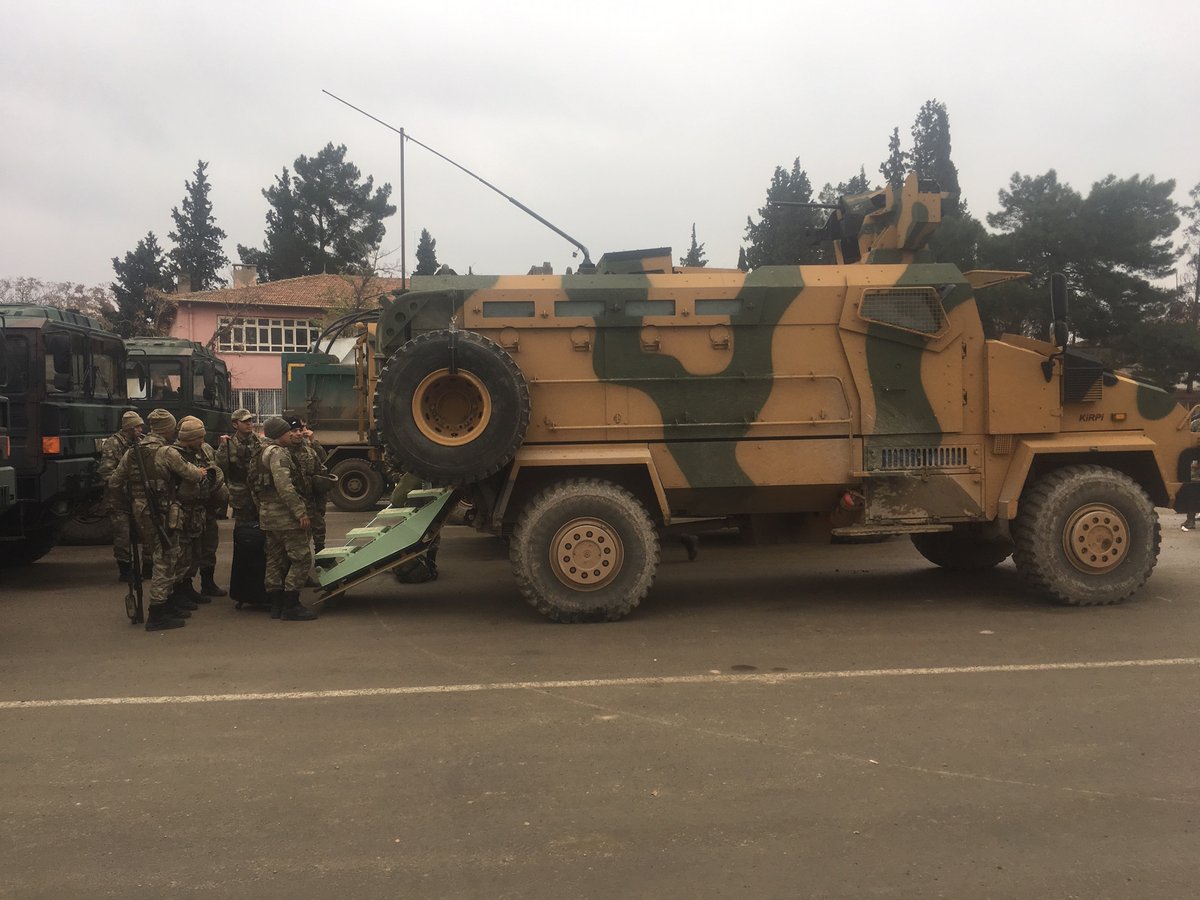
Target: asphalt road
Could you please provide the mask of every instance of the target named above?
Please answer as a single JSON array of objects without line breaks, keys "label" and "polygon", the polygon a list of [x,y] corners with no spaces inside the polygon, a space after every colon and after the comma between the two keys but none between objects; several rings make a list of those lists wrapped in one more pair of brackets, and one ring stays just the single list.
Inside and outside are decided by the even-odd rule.
[{"label": "asphalt road", "polygon": [[[1010,562],[983,579],[932,569],[901,539],[876,545],[747,547],[707,538],[695,563],[670,544],[649,601],[621,624],[550,625],[522,603],[501,542],[448,528],[437,583],[415,587],[378,577],[312,623],[284,623],[220,600],[196,613],[184,629],[150,634],[128,624],[108,548],[60,548],[28,568],[0,570],[0,896],[489,897],[1195,897],[1200,876],[1200,599],[1196,581],[1200,533],[1181,533],[1177,514],[1164,513],[1164,550],[1153,578],[1132,604],[1095,610],[1053,607],[1024,591]],[[330,518],[331,538],[362,522],[339,512]]]}]

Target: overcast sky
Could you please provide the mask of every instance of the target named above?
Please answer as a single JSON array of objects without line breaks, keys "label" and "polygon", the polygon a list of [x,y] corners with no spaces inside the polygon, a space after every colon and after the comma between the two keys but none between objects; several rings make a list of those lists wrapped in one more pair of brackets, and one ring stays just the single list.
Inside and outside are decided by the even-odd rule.
[{"label": "overcast sky", "polygon": [[[330,141],[347,145],[349,159],[399,197],[399,137],[322,94],[327,88],[472,169],[586,244],[595,260],[604,251],[671,245],[679,257],[687,248],[693,221],[712,265],[735,265],[747,215],[757,215],[774,169],[798,157],[816,187],[845,179],[863,166],[875,182],[893,126],[905,140],[921,103],[934,97],[948,104],[955,161],[969,208],[982,219],[1014,171],[1038,175],[1051,168],[1082,193],[1108,173],[1176,179],[1178,201],[1200,180],[1200,14],[1196,2],[922,2],[764,0],[602,3],[441,0],[332,3],[0,0],[0,274],[106,285],[114,278],[111,263],[152,229],[163,245],[198,158],[208,162],[214,213],[233,263],[237,244],[262,245],[267,204],[260,191],[300,154],[313,155]],[[436,237],[438,259],[464,273],[514,273],[548,260],[556,273],[576,264],[570,245],[470,178],[410,142],[406,156],[409,270],[421,227]],[[399,267],[400,214],[388,220],[384,248]]]}]

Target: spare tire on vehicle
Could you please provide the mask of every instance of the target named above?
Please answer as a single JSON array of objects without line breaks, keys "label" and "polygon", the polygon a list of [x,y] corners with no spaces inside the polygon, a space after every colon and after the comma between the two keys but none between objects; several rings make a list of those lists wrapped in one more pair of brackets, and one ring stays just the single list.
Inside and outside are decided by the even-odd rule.
[{"label": "spare tire on vehicle", "polygon": [[423,334],[401,346],[388,360],[378,380],[375,398],[375,418],[379,434],[402,470],[437,485],[464,485],[478,482],[497,472],[511,460],[525,438],[530,416],[530,397],[527,383],[519,367],[501,347],[475,332],[442,330]]}]

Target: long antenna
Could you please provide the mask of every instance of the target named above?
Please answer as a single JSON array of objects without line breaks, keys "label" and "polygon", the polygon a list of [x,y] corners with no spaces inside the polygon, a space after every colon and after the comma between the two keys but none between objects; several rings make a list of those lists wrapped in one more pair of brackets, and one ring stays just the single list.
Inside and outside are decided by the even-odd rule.
[{"label": "long antenna", "polygon": [[[325,94],[401,136],[402,155],[404,141],[410,141],[425,149],[464,172],[503,197],[536,220],[566,240],[582,252],[583,260],[580,270],[593,268],[588,249],[581,243],[537,213],[483,178],[447,156],[418,140],[404,130],[397,128],[326,90],[322,89]],[[403,179],[401,185],[401,194],[403,200]]]}]

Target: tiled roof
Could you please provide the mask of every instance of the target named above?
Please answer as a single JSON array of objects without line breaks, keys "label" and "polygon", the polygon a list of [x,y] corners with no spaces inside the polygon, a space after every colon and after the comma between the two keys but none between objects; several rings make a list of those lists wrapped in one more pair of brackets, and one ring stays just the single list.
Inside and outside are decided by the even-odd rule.
[{"label": "tiled roof", "polygon": [[[362,277],[322,274],[260,283],[247,287],[233,287],[216,290],[164,295],[174,302],[183,303],[321,308],[352,305],[353,300],[362,283]],[[373,301],[381,294],[400,289],[405,282],[399,278],[373,277],[367,281],[365,297]]]}]

